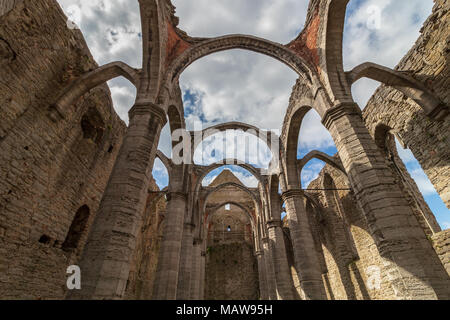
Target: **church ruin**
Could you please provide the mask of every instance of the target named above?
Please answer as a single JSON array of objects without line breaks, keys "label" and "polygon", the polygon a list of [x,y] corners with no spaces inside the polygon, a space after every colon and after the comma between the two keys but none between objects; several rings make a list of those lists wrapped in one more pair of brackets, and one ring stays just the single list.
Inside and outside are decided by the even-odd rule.
[{"label": "church ruin", "polygon": [[[139,0],[142,26],[143,66],[137,70],[120,61],[100,66],[95,62],[80,31],[67,28],[67,18],[55,0],[0,0],[0,299],[268,299],[272,300],[349,299],[450,299],[450,230],[442,230],[398,155],[394,138],[410,148],[446,205],[450,209],[450,61],[450,2],[436,0],[432,14],[426,22],[416,43],[394,70],[368,62],[348,71],[342,67],[342,42],[347,0],[310,0],[305,28],[287,45],[247,35],[226,35],[215,38],[193,38],[179,28],[171,0]],[[190,158],[180,164],[157,150],[161,130],[167,122],[172,132],[180,130],[194,147],[194,132],[186,131],[179,76],[190,64],[212,53],[236,48],[258,52],[283,62],[299,75],[291,96],[280,136],[271,138],[278,142],[273,170],[265,171],[233,158],[228,162],[250,171],[259,181],[257,188],[248,188],[227,169],[208,186],[202,186],[204,176],[225,164],[197,165]],[[333,157],[315,150],[298,160],[297,145],[303,118],[313,108],[331,134],[339,152]],[[115,114],[107,81],[123,76],[137,88],[137,98],[129,113],[128,126]],[[363,76],[382,83],[363,111],[353,100],[350,86]],[[301,171],[311,159],[320,159],[327,164],[307,190],[301,188]],[[159,158],[169,171],[169,186],[160,191],[151,175],[155,158]],[[71,264],[81,266],[81,290],[67,290],[67,268]],[[210,128],[220,132],[235,130],[259,133],[260,129],[235,121]]]}]

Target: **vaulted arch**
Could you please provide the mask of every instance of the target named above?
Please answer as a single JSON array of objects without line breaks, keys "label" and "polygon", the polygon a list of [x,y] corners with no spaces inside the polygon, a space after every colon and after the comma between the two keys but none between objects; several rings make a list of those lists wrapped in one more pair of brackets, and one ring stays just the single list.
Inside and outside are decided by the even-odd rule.
[{"label": "vaulted arch", "polygon": [[374,63],[366,62],[356,67],[352,70],[346,73],[347,78],[350,85],[364,77],[380,82],[388,86],[392,86],[417,103],[424,111],[428,116],[438,120],[444,119],[448,114],[448,107],[444,104],[429,90],[420,82],[402,72],[391,69]]},{"label": "vaulted arch", "polygon": [[139,71],[122,62],[117,61],[102,66],[90,72],[84,74],[70,83],[60,94],[56,100],[54,106],[62,116],[65,114],[65,109],[76,102],[79,98],[90,90],[108,81],[117,77],[122,76],[129,80],[134,86],[138,86],[139,82]]},{"label": "vaulted arch", "polygon": [[204,201],[202,213],[204,214],[205,212],[208,199],[211,195],[219,191],[224,188],[231,186],[240,189],[248,194],[253,200],[255,204],[255,208],[257,208],[257,213],[261,212],[261,206],[259,196],[255,195],[250,189],[242,185],[232,182],[228,182],[219,185],[215,187],[207,193],[205,197],[204,196]]},{"label": "vaulted arch", "polygon": [[234,49],[241,49],[253,51],[270,56],[284,63],[296,72],[304,79],[311,82],[313,72],[311,66],[302,58],[293,51],[282,45],[271,41],[256,37],[247,35],[228,35],[224,36],[203,40],[187,49],[171,63],[166,76],[166,81],[171,85],[187,67],[195,61],[210,54],[217,52]]},{"label": "vaulted arch", "polygon": [[255,126],[240,122],[228,122],[226,123],[218,124],[202,130],[203,131],[195,131],[191,132],[192,144],[192,151],[195,152],[196,148],[206,139],[211,136],[220,132],[224,132],[228,130],[241,130],[245,133],[251,134],[258,138],[263,139],[265,137],[266,141],[263,140],[267,145],[270,150],[273,142],[280,144],[280,138],[276,134],[271,131],[262,130]]}]

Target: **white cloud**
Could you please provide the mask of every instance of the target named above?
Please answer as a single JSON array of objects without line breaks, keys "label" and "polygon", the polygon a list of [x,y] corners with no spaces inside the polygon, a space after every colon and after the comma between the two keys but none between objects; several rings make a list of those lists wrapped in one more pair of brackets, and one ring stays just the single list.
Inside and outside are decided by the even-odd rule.
[{"label": "white cloud", "polygon": [[[419,36],[419,31],[423,23],[431,13],[433,2],[432,0],[364,0],[359,2],[350,2],[349,8],[350,10],[346,23],[344,35],[344,66],[347,71],[361,63],[369,61],[393,68],[401,59],[413,45]],[[377,87],[376,82],[367,80],[362,80],[352,87],[355,100],[362,109]],[[379,29],[372,28],[368,24],[374,12],[368,9],[372,7],[379,9],[380,15],[380,20]],[[360,4],[355,8],[351,5]]]},{"label": "white cloud", "polygon": [[[232,168],[226,168],[226,170],[228,170],[232,172],[244,185],[251,188],[255,188],[258,186],[258,182],[257,178],[249,173],[245,173]],[[217,178],[220,173],[215,173],[217,174],[212,174],[208,175],[204,178],[202,182],[202,186],[207,186],[209,185]],[[222,171],[221,169],[220,172]]]},{"label": "white cloud", "polygon": [[[297,77],[291,69],[276,60],[259,54],[238,50],[233,50],[208,56],[194,63],[180,77],[183,92],[189,89],[197,98],[184,106],[192,112],[185,117],[189,128],[195,120],[202,119],[206,126],[231,120],[249,123],[265,129],[280,129],[288,103],[292,87]],[[433,0],[362,0],[350,2],[344,37],[344,63],[346,70],[366,61],[371,61],[391,67],[395,66],[417,39],[420,27],[430,13],[433,4]],[[217,36],[232,33],[252,34],[285,44],[293,39],[303,27],[309,0],[261,0],[257,1],[245,0],[173,0],[180,18],[180,27],[193,36]],[[74,5],[81,9],[80,26],[95,59],[100,65],[120,59],[135,68],[142,65],[141,30],[138,1],[122,0],[57,0],[65,10]],[[317,114],[311,112],[306,116],[302,129],[299,145],[304,149],[326,148],[333,145],[330,135],[320,124]],[[136,92],[130,83],[121,78],[109,82],[116,111],[124,120],[128,120],[127,113],[133,103]],[[377,82],[362,80],[353,86],[354,99],[363,107],[377,86]],[[376,30],[367,27],[369,6],[377,6],[381,13],[380,28]],[[171,152],[170,133],[167,125],[160,139],[160,148],[169,157]],[[413,175],[422,191],[427,194],[432,191],[432,186],[423,179],[423,175],[417,171]],[[313,180],[320,167],[305,168],[304,175],[305,184]],[[400,153],[404,159],[410,159],[410,155],[399,148]],[[205,143],[205,152],[211,151],[212,143]]]}]

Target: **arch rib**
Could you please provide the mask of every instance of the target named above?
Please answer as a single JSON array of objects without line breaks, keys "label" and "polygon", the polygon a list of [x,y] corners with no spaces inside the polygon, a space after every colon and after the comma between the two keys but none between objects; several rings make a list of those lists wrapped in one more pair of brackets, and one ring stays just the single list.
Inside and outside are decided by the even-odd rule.
[{"label": "arch rib", "polygon": [[314,158],[322,161],[341,171],[344,175],[348,175],[347,174],[341,163],[338,162],[336,158],[332,157],[327,154],[317,150],[312,150],[314,151],[309,152],[306,156],[299,160],[298,161],[298,169],[300,176],[302,171],[302,170],[306,164]]},{"label": "arch rib", "polygon": [[256,52],[270,56],[280,61],[288,66],[305,79],[311,81],[311,77],[313,68],[302,58],[297,55],[290,49],[278,43],[272,42],[268,40],[248,35],[237,34],[235,35],[228,35],[205,40],[195,45],[187,50],[173,61],[168,71],[167,78],[168,84],[173,83],[186,68],[195,61],[210,54],[217,52],[234,49],[243,49]]},{"label": "arch rib", "polygon": [[437,120],[444,119],[448,114],[448,107],[444,104],[420,82],[400,71],[397,71],[374,63],[366,62],[356,67],[352,70],[346,73],[348,81],[350,85],[364,77],[378,81],[388,86],[391,86],[400,91],[420,105],[428,116]]},{"label": "arch rib", "polygon": [[54,106],[60,114],[64,117],[65,109],[76,102],[79,98],[90,90],[116,77],[122,76],[129,80],[133,85],[137,86],[139,82],[139,77],[138,79],[139,72],[126,64],[118,61],[119,62],[113,62],[102,66],[90,72],[84,74],[69,84],[58,97]]}]

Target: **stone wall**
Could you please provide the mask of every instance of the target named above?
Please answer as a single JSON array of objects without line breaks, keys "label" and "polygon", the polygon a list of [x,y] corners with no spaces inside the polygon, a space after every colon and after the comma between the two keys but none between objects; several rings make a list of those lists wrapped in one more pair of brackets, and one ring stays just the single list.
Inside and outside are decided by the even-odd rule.
[{"label": "stone wall", "polygon": [[229,243],[209,247],[207,251],[206,264],[206,273],[205,296],[205,300],[257,300],[259,297],[259,286],[257,265],[252,246],[245,243]]},{"label": "stone wall", "polygon": [[0,0],[0,16],[5,14],[14,8],[14,6],[18,5],[21,2],[23,2],[23,0]]},{"label": "stone wall", "polygon": [[450,276],[450,229],[446,229],[448,230],[443,231],[432,236],[432,240],[433,246],[447,271],[447,272]]},{"label": "stone wall", "polygon": [[[402,144],[409,147],[445,203],[450,209],[450,115],[444,121],[434,121],[426,117],[419,106],[410,99],[406,99],[400,92],[392,88],[382,85],[371,98],[363,112],[364,119],[370,132],[374,137],[377,126],[381,124],[393,129]],[[436,0],[434,5],[433,12],[424,24],[419,38],[411,49],[400,62],[396,68],[407,73],[423,83],[430,89],[449,107],[450,104],[450,4],[447,0]]]},{"label": "stone wall", "polygon": [[97,67],[80,32],[67,29],[65,16],[55,0],[27,0],[20,3],[0,19],[0,151],[0,298],[40,299],[63,298],[65,294],[66,268],[77,261],[81,253],[125,132],[126,127],[113,110],[110,92],[106,84],[89,92],[67,110],[63,119],[51,106],[56,97],[67,84],[80,75]]},{"label": "stone wall", "polygon": [[[311,197],[316,200],[314,204],[307,202],[307,208],[313,225],[315,242],[321,246],[318,251],[323,253],[322,267],[324,283],[329,299],[344,300],[349,299],[353,300],[372,299],[394,299],[394,294],[387,280],[387,274],[382,274],[383,262],[375,243],[370,234],[366,219],[357,204],[352,192],[345,190],[325,191],[311,193]],[[308,186],[312,189],[333,189],[348,189],[349,183],[345,175],[336,169],[326,166],[317,179]],[[370,286],[368,281],[371,276],[375,275],[380,270],[380,286]]]}]

